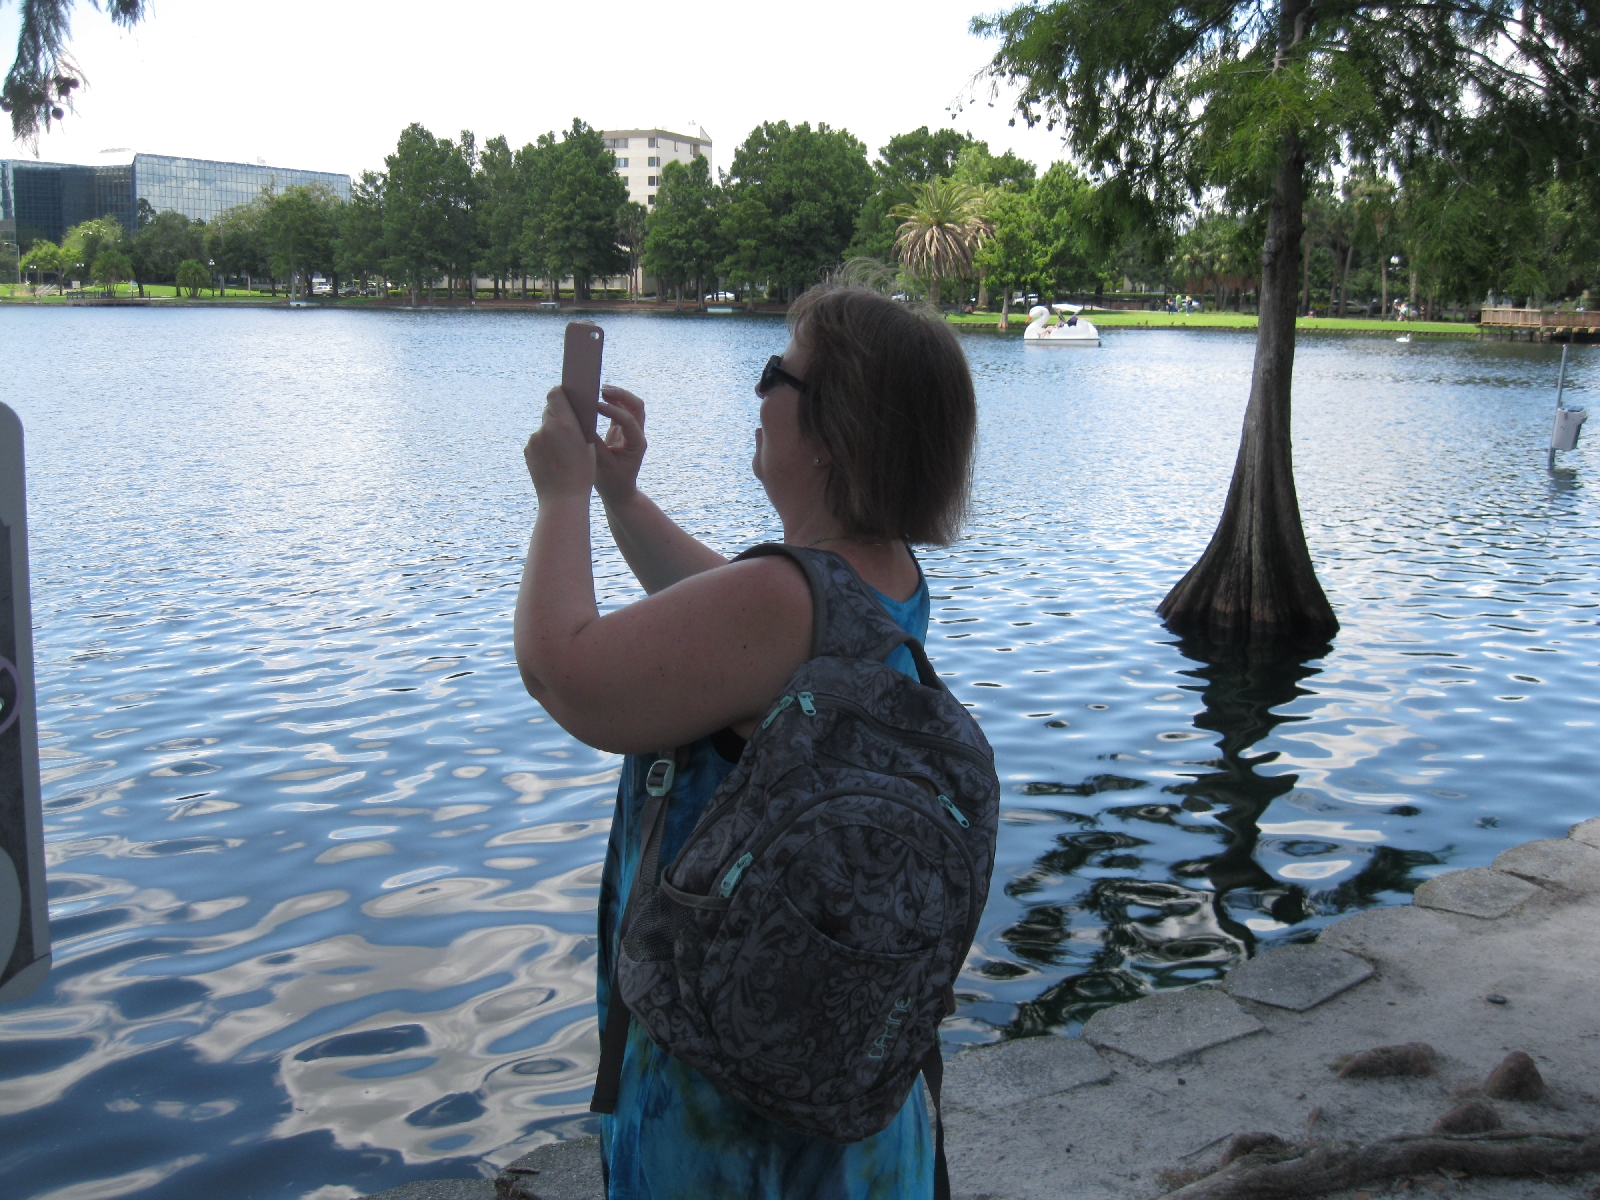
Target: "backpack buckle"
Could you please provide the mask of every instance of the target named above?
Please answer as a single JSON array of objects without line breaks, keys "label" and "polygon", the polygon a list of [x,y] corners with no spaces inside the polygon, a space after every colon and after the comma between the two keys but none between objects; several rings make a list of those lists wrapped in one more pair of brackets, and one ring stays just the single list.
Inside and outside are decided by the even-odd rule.
[{"label": "backpack buckle", "polygon": [[677,768],[673,757],[660,757],[653,762],[646,776],[645,789],[648,794],[654,797],[666,796],[671,789]]}]

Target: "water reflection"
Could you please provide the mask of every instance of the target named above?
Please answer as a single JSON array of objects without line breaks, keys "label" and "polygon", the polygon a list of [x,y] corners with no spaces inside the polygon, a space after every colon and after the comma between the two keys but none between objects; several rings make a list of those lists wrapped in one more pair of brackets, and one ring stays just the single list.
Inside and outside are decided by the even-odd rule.
[{"label": "water reflection", "polygon": [[[1217,978],[1257,950],[1259,938],[1301,925],[1316,911],[1323,916],[1369,905],[1382,893],[1409,893],[1420,882],[1415,869],[1441,863],[1436,854],[1373,844],[1379,836],[1338,821],[1264,821],[1272,804],[1296,790],[1298,774],[1263,772],[1282,752],[1248,753],[1281,725],[1309,719],[1282,709],[1317,692],[1304,684],[1318,675],[1331,644],[1321,641],[1240,647],[1187,637],[1174,645],[1192,665],[1176,673],[1197,682],[1177,685],[1200,696],[1204,708],[1193,719],[1194,728],[1217,736],[1215,758],[1191,761],[1162,792],[1178,799],[1113,805],[1093,814],[1062,809],[1043,810],[1077,828],[1054,835],[1053,845],[1006,885],[1007,896],[1025,906],[1023,916],[999,935],[1016,960],[1057,967],[1078,958],[1082,966],[1018,1007],[1002,1034],[1017,1038],[1073,1028],[1102,1008],[1158,990]],[[1088,797],[1146,787],[1145,780],[1099,773],[1076,784],[1035,782],[1022,785],[1022,794]],[[1206,838],[1213,847],[1163,864],[1139,853],[1152,842],[1136,831],[1153,826]],[[1354,862],[1329,856],[1368,842],[1365,864],[1333,889],[1311,897],[1305,882],[1344,874]],[[1033,899],[1067,881],[1102,872],[1068,904]],[[1026,973],[1003,960],[979,967],[990,978],[1003,979]],[[1149,878],[1148,867],[1163,865],[1170,878]],[[1085,953],[1075,953],[1074,944],[1087,939],[1096,943]]]}]

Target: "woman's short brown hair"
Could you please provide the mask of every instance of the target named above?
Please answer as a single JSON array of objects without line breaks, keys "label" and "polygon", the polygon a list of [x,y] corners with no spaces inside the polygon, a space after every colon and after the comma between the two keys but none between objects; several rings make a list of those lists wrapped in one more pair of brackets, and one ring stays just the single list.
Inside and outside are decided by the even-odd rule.
[{"label": "woman's short brown hair", "polygon": [[936,311],[905,305],[866,287],[826,282],[808,290],[790,307],[789,330],[807,351],[806,388],[798,407],[801,432],[820,441],[831,460],[826,494],[831,511],[849,535],[866,538],[901,538],[910,543],[947,545],[957,538],[968,509],[976,428],[975,392],[966,360],[955,333]]}]

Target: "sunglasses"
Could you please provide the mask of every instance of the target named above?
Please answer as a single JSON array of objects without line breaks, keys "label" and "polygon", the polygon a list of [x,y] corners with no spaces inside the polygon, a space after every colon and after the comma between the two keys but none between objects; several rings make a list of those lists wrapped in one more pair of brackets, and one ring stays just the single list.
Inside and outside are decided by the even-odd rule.
[{"label": "sunglasses", "polygon": [[771,389],[780,384],[785,384],[804,394],[808,389],[804,381],[781,367],[781,355],[772,355],[765,365],[755,389],[758,395],[764,398]]}]

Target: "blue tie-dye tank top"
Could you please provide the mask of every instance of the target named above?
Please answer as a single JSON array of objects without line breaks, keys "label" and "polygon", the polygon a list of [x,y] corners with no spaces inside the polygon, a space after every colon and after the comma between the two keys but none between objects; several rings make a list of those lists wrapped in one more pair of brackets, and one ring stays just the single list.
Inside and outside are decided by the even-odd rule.
[{"label": "blue tie-dye tank top", "polygon": [[[616,1112],[600,1118],[602,1151],[607,1168],[609,1200],[929,1200],[933,1193],[934,1142],[923,1089],[916,1085],[896,1118],[882,1132],[857,1143],[839,1144],[808,1137],[768,1121],[721,1092],[701,1074],[660,1051],[636,1022],[631,1021]],[[639,857],[645,776],[655,755],[629,755],[623,769],[601,885],[597,1003],[602,1030],[606,1017],[618,924]],[[675,858],[717,787],[733,767],[738,752],[721,739],[707,737],[694,744],[686,768],[677,773],[670,797],[662,850],[663,866]],[[877,593],[886,611],[905,631],[925,642],[930,609],[929,591],[919,569],[919,588],[906,602]],[[911,652],[901,646],[885,662],[915,678]]]}]

